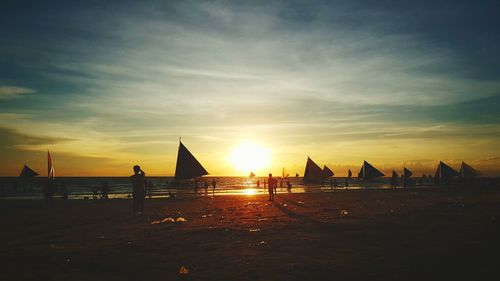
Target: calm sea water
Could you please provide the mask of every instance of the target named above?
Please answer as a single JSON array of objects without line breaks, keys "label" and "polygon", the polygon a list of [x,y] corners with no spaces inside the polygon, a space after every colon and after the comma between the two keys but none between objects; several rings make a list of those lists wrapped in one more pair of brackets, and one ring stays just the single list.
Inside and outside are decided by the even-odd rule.
[{"label": "calm sea water", "polygon": [[[56,186],[64,186],[68,191],[69,195],[69,199],[85,199],[92,198],[92,190],[101,187],[105,182],[109,187],[109,198],[127,198],[131,196],[132,188],[130,181],[128,177],[62,177],[56,179]],[[198,194],[205,195],[204,181],[211,183],[212,179],[216,180],[217,184],[214,195],[242,194],[252,194],[267,193],[263,184],[264,178],[232,177],[204,177],[199,180],[198,187]],[[46,179],[42,178],[37,178],[28,181],[20,179],[16,177],[0,177],[0,197],[4,198],[18,198],[33,199],[42,198],[42,188]],[[195,185],[193,182],[180,185],[173,182],[173,178],[169,177],[148,177],[152,184],[152,198],[167,197],[172,194],[195,194]],[[304,185],[301,177],[284,179],[282,187],[278,184],[278,192],[289,192],[293,193],[314,192],[328,192],[333,190],[330,186],[330,182],[326,180],[324,185]],[[384,178],[372,183],[366,183],[352,179],[349,180],[349,189],[382,188],[390,188],[389,179]],[[346,189],[345,184],[346,178],[335,178],[339,186],[337,189]],[[206,195],[212,195],[212,187],[210,183]],[[286,189],[287,181],[292,184],[291,190]],[[257,180],[260,180],[260,188],[257,188]],[[430,185],[430,183],[422,183],[422,185]]]}]

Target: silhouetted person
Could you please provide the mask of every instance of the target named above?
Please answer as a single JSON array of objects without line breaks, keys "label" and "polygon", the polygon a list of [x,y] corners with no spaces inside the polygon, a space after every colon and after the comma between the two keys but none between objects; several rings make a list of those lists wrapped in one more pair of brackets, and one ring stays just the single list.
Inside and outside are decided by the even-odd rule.
[{"label": "silhouetted person", "polygon": [[146,186],[145,172],[141,170],[140,166],[136,165],[133,167],[134,173],[135,174],[130,177],[133,187],[133,211],[134,215],[136,215],[138,210],[140,215],[142,215],[144,207],[144,201]]},{"label": "silhouetted person", "polygon": [[68,191],[68,190],[64,184],[61,184],[60,189],[60,191],[62,199],[68,199],[69,192]]},{"label": "silhouetted person", "polygon": [[195,188],[194,192],[197,196],[198,195],[198,191],[199,185],[198,187],[198,182],[199,181],[195,180]]},{"label": "silhouetted person", "polygon": [[152,192],[154,185],[152,181],[150,180],[148,181],[147,182],[147,193],[149,198],[153,197],[152,196]]},{"label": "silhouetted person", "polygon": [[336,180],[337,179],[333,179],[333,186],[334,188],[338,188],[338,184]]},{"label": "silhouetted person", "polygon": [[257,185],[257,189],[261,188],[260,187],[260,180],[257,180],[256,185]]},{"label": "silhouetted person", "polygon": [[288,180],[287,185],[287,190],[290,194],[292,187],[292,185]]},{"label": "silhouetted person", "polygon": [[204,181],[204,185],[205,195],[209,194],[208,193],[208,189],[209,185],[208,181]]},{"label": "silhouetted person", "polygon": [[97,186],[93,186],[92,189],[92,193],[94,201],[96,199],[97,199],[98,190]]},{"label": "silhouetted person", "polygon": [[101,185],[101,199],[108,199],[109,187],[109,185],[107,181],[103,181]]},{"label": "silhouetted person", "polygon": [[268,182],[267,180],[268,186],[269,200],[272,201],[274,200],[275,193],[274,192],[274,185],[275,179],[273,178],[271,173],[269,173]]},{"label": "silhouetted person", "polygon": [[347,189],[349,186],[349,182],[346,178],[345,183],[345,188]]},{"label": "silhouetted person", "polygon": [[216,183],[217,184],[215,179],[212,179],[212,194],[214,195],[216,187]]},{"label": "silhouetted person", "polygon": [[44,198],[45,202],[47,206],[51,206],[54,192],[54,181],[51,179],[47,179],[47,181],[43,188]]},{"label": "silhouetted person", "polygon": [[333,180],[331,179],[329,180],[330,184],[332,190],[334,187]]},{"label": "silhouetted person", "polygon": [[266,188],[266,180],[264,178],[263,184],[265,190]]}]

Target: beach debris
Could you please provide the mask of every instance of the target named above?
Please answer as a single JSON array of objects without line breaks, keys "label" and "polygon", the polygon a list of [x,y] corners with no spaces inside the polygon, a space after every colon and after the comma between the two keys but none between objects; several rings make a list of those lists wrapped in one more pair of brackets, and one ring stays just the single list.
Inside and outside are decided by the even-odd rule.
[{"label": "beach debris", "polygon": [[343,209],[341,209],[340,214],[342,216],[347,216],[349,213],[347,210]]},{"label": "beach debris", "polygon": [[56,244],[50,244],[50,248],[55,249],[64,249],[64,246],[54,245]]},{"label": "beach debris", "polygon": [[176,219],[175,219],[171,217],[167,217],[161,220],[155,220],[150,223],[152,225],[164,223],[168,223],[183,222],[187,222],[187,220],[183,217],[179,217]]},{"label": "beach debris", "polygon": [[285,203],[284,202],[282,206],[286,207],[288,205]]},{"label": "beach debris", "polygon": [[266,221],[269,219],[267,218],[260,218],[256,221]]},{"label": "beach debris", "polygon": [[304,202],[300,201],[296,202],[299,204],[304,204]]},{"label": "beach debris", "polygon": [[206,215],[202,215],[202,218],[206,218],[208,216]]},{"label": "beach debris", "polygon": [[161,223],[174,222],[175,222],[175,219],[171,217],[166,217],[168,218],[164,218],[161,222]]},{"label": "beach debris", "polygon": [[183,275],[184,274],[188,274],[190,273],[188,268],[184,266],[181,266],[179,270],[179,274]]},{"label": "beach debris", "polygon": [[249,229],[250,232],[260,232],[260,228],[252,228],[254,229]]}]

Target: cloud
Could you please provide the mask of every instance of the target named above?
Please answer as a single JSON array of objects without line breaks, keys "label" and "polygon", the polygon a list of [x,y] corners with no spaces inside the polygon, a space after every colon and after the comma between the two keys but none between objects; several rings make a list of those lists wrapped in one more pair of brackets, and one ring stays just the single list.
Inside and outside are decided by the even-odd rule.
[{"label": "cloud", "polygon": [[0,86],[0,99],[9,99],[19,97],[19,96],[29,94],[36,93],[36,90],[30,88],[14,86],[10,86],[4,85],[5,86]]}]

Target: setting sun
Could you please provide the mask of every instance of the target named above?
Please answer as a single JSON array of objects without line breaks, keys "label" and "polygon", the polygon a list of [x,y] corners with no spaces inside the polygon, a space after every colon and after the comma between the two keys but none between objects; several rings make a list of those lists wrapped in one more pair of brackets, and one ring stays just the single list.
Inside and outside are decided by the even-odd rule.
[{"label": "setting sun", "polygon": [[230,157],[230,161],[236,169],[243,173],[249,173],[269,166],[270,162],[270,154],[269,150],[256,144],[252,142],[245,142],[234,148]]}]

